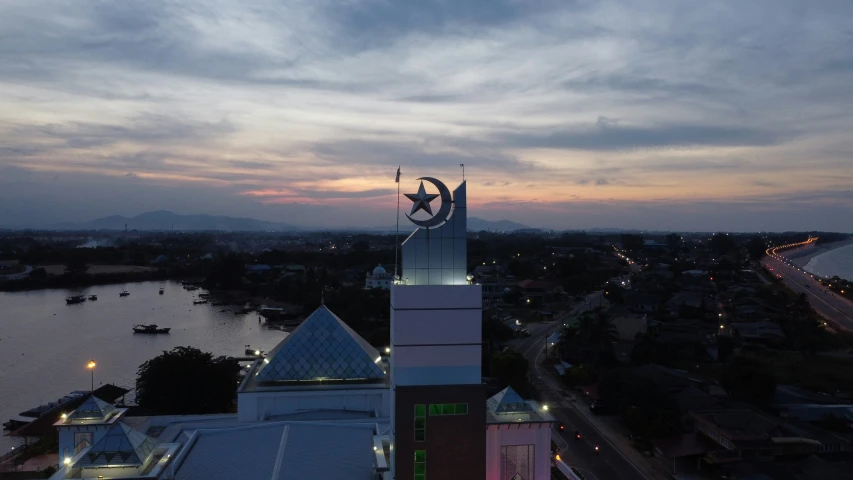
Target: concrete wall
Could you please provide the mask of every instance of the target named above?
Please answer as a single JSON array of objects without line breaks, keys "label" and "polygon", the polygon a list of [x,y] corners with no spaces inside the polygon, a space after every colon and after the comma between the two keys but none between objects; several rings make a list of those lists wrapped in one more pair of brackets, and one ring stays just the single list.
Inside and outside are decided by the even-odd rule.
[{"label": "concrete wall", "polygon": [[341,410],[377,412],[379,416],[384,417],[390,416],[390,389],[382,385],[361,388],[317,390],[287,391],[241,392],[238,396],[238,420],[243,421],[256,421],[266,417],[289,414],[301,411],[322,409],[327,410]]},{"label": "concrete wall", "polygon": [[466,286],[393,286],[391,297],[391,377],[395,385],[442,385],[481,384],[482,314],[482,293],[479,285]]},{"label": "concrete wall", "polygon": [[486,433],[486,480],[501,480],[501,447],[513,445],[534,445],[534,453],[535,463],[533,480],[549,480],[551,476],[550,468],[551,464],[551,433],[550,424],[489,424]]}]

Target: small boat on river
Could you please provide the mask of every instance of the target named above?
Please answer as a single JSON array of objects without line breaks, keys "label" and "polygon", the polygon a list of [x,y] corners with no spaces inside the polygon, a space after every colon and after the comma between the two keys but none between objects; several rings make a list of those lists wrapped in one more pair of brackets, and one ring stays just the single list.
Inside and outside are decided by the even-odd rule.
[{"label": "small boat on river", "polygon": [[97,295],[90,295],[89,298],[90,301],[97,301],[98,299]]},{"label": "small boat on river", "polygon": [[202,304],[206,304],[209,302],[206,300],[197,300],[193,301],[194,306],[195,305]]},{"label": "small boat on river", "polygon": [[164,289],[162,286],[159,290],[159,294],[162,295],[164,294]]},{"label": "small boat on river", "polygon": [[120,297],[125,297],[130,295],[130,293],[126,290],[122,290],[120,293]]},{"label": "small boat on river", "polygon": [[82,303],[86,301],[86,297],[83,295],[73,295],[65,298],[67,304],[75,304]]},{"label": "small boat on river", "polygon": [[162,328],[155,324],[147,325],[140,325],[133,326],[134,333],[158,334],[161,333],[168,333],[172,329],[167,327]]}]

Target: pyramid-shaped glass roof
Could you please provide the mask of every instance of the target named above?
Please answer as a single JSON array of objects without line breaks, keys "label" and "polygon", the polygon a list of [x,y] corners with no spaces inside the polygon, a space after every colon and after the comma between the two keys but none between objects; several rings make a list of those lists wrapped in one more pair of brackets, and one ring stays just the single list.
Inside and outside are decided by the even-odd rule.
[{"label": "pyramid-shaped glass roof", "polygon": [[525,412],[529,412],[533,410],[526,400],[521,397],[510,387],[506,388],[487,400],[487,407],[492,413],[497,414]]},{"label": "pyramid-shaped glass roof", "polygon": [[373,380],[384,379],[386,374],[377,363],[380,357],[379,352],[324,306],[322,305],[270,352],[257,372],[255,380],[259,382],[284,382],[334,380]]},{"label": "pyramid-shaped glass roof", "polygon": [[74,467],[129,466],[141,466],[157,445],[157,440],[131,428],[121,422],[117,422],[83,455],[79,458]]},{"label": "pyramid-shaped glass roof", "polygon": [[117,410],[115,406],[98,398],[91,394],[81,405],[70,414],[68,418],[71,420],[88,420],[105,419],[108,415]]}]

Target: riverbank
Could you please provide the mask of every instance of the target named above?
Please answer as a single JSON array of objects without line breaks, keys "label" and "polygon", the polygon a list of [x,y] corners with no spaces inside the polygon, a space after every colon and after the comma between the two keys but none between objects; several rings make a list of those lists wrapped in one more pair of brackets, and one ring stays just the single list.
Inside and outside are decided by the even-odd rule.
[{"label": "riverbank", "polygon": [[848,246],[849,245],[853,245],[853,238],[849,238],[844,240],[824,244],[820,244],[796,249],[789,252],[781,252],[783,256],[787,258],[800,267],[804,267],[815,257],[836,249]]},{"label": "riverbank", "polygon": [[177,272],[167,269],[157,269],[146,267],[100,265],[90,266],[90,272],[82,275],[71,275],[60,273],[59,266],[35,266],[28,277],[16,280],[0,281],[0,291],[14,292],[49,289],[78,289],[94,286],[152,281],[175,280],[188,280],[199,279],[198,275],[192,275],[185,272]]}]

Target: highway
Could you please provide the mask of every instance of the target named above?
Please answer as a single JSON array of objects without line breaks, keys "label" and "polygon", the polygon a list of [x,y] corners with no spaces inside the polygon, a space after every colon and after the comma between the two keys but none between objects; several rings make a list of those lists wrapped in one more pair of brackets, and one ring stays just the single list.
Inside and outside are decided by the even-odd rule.
[{"label": "highway", "polygon": [[761,261],[764,265],[773,268],[774,272],[782,275],[783,280],[787,286],[797,293],[806,293],[810,304],[814,310],[838,328],[853,332],[853,303],[831,292],[827,292],[812,275],[797,267],[791,266],[774,256],[767,256]]},{"label": "highway", "polygon": [[[559,421],[565,425],[565,431],[561,434],[555,429],[554,434],[562,441],[557,441],[561,448],[560,457],[567,465],[579,469],[589,480],[643,480],[648,478],[633,466],[620,452],[589,423],[581,412],[572,406],[573,402],[557,379],[542,369],[539,364],[544,354],[545,338],[558,328],[560,322],[533,323],[526,326],[532,335],[527,338],[514,340],[508,344],[524,356],[529,362],[529,375],[541,396],[542,403],[549,406],[549,412]],[[581,440],[576,439],[574,433],[577,430],[581,432]],[[600,446],[600,451],[597,455],[593,449],[596,444]],[[586,304],[593,304],[588,298]]]}]

